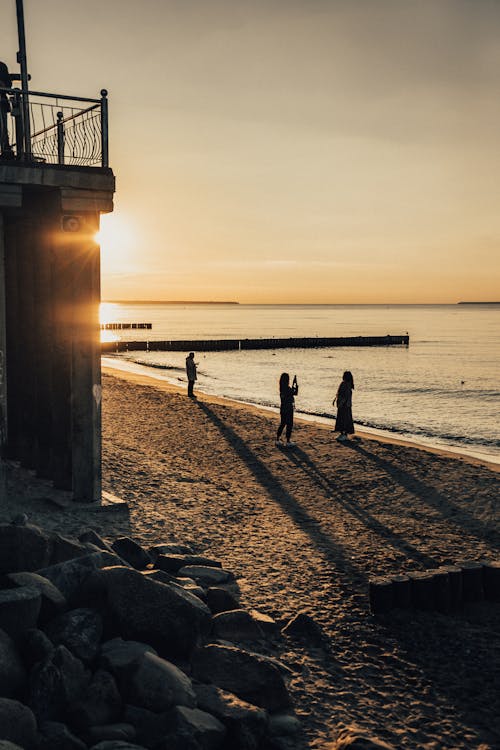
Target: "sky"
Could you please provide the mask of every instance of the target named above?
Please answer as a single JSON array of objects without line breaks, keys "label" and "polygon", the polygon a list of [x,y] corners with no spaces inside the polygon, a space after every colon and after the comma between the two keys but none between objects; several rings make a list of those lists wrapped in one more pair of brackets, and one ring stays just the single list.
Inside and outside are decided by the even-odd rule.
[{"label": "sky", "polygon": [[[102,289],[103,299],[228,300],[253,303],[428,303],[500,299],[500,3],[496,0],[107,0],[24,0],[30,85],[33,90],[97,97],[101,88],[108,88],[110,105],[110,162],[117,179],[114,213],[101,219]],[[17,47],[15,0],[1,0],[0,57],[14,70]]]}]

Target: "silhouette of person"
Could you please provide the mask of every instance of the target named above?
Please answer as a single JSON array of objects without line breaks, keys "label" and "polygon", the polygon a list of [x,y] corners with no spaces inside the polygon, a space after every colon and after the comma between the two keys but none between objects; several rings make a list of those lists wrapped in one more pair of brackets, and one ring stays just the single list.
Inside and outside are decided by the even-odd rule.
[{"label": "silhouette of person", "polygon": [[[11,106],[6,91],[0,91],[0,155],[5,158],[12,157],[12,149],[10,145],[7,122],[7,117],[11,110]],[[7,89],[12,89],[12,78],[9,72],[6,64],[0,61],[0,88]]]},{"label": "silhouette of person", "polygon": [[349,370],[343,373],[342,381],[339,386],[333,404],[337,403],[337,416],[334,431],[340,433],[337,438],[340,442],[348,441],[348,434],[354,434],[354,428],[352,414],[352,392],[354,389],[354,382],[352,374]]},{"label": "silhouette of person", "polygon": [[188,390],[187,395],[190,397],[195,397],[193,390],[194,388],[194,384],[197,379],[197,369],[196,364],[194,360],[194,352],[190,352],[186,358],[186,370],[188,381]]},{"label": "silhouette of person", "polygon": [[282,373],[279,380],[279,389],[281,402],[280,409],[280,416],[281,420],[277,431],[276,444],[277,447],[281,446],[282,444],[280,439],[284,429],[287,428],[285,433],[286,439],[285,447],[294,447],[296,444],[291,441],[291,436],[293,428],[294,398],[298,393],[298,385],[296,375],[293,379],[292,386],[289,385],[290,378],[288,373]]}]

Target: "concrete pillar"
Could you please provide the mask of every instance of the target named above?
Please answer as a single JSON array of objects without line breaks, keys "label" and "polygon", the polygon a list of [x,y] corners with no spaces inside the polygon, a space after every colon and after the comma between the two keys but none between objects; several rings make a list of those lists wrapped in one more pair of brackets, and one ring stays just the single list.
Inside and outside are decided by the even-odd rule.
[{"label": "concrete pillar", "polygon": [[5,252],[4,231],[4,222],[2,213],[0,211],[0,503],[7,499],[5,468],[4,463],[2,459],[6,437],[7,426],[6,419],[7,410],[6,399],[6,341],[5,298],[5,269],[4,256]]},{"label": "concrete pillar", "polygon": [[31,469],[35,467],[35,445],[34,434],[35,412],[35,392],[36,370],[34,366],[34,322],[35,318],[34,297],[34,244],[36,240],[34,234],[33,218],[31,213],[25,213],[22,222],[17,222],[17,233],[18,237],[17,250],[17,292],[18,306],[17,311],[18,319],[17,323],[18,339],[18,369],[17,373],[19,392],[19,400],[18,404],[20,429],[19,436],[19,458],[23,467]]},{"label": "concrete pillar", "polygon": [[17,240],[15,222],[10,219],[4,222],[4,250],[6,329],[6,365],[7,387],[7,440],[5,451],[7,457],[16,460],[20,458],[20,408],[19,353],[21,346],[18,327],[19,323],[18,306],[19,308],[18,291]]}]

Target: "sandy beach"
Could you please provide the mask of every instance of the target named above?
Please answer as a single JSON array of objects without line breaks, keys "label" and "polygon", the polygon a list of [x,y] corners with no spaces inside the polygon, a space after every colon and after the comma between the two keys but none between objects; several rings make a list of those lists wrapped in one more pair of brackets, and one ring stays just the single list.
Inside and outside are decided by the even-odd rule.
[{"label": "sandy beach", "polygon": [[431,750],[454,748],[490,750],[500,747],[500,604],[471,604],[458,614],[395,611],[381,618],[369,614],[367,581],[374,576],[428,569],[465,560],[500,559],[500,529],[498,504],[500,476],[493,466],[408,445],[363,437],[360,443],[338,444],[331,430],[311,422],[297,422],[294,435],[298,447],[289,451],[275,448],[275,414],[199,394],[196,400],[188,399],[183,391],[160,381],[107,369],[103,377],[103,489],[128,502],[130,514],[75,507],[62,509],[50,502],[58,493],[15,466],[8,467],[8,500],[0,509],[2,521],[23,510],[31,522],[69,535],[91,526],[107,539],[126,534],[145,544],[174,541],[190,543],[196,551],[217,558],[237,575],[243,606],[259,609],[283,623],[300,611],[308,613],[323,629],[326,647],[310,647],[284,638],[279,656],[293,672],[290,687],[296,711],[305,729],[297,748],[320,748],[335,737],[340,725],[356,724],[397,747]]}]

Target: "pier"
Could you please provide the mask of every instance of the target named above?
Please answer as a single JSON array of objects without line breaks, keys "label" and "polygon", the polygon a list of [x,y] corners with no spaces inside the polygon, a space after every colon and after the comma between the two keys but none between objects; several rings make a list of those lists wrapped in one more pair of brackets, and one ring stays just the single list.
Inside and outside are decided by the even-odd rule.
[{"label": "pier", "polygon": [[101,350],[102,354],[132,351],[196,351],[200,352],[213,351],[267,350],[291,348],[366,347],[395,346],[409,346],[409,335],[388,335],[384,336],[326,337],[267,338],[247,339],[189,340],[136,341],[101,342]]},{"label": "pier", "polygon": [[111,323],[101,323],[100,326],[101,330],[114,330],[137,329],[145,329],[152,330],[152,323],[125,323],[113,322]]}]

